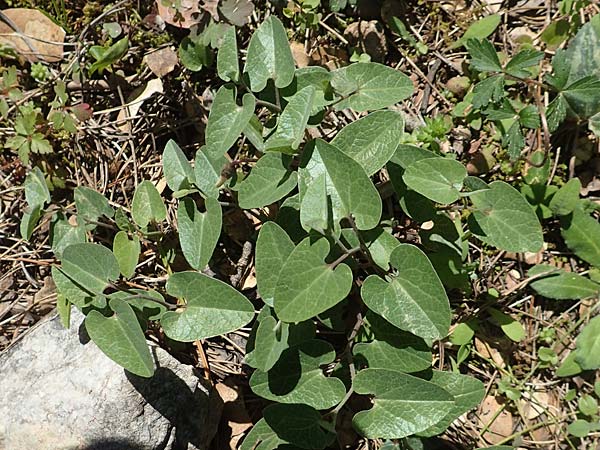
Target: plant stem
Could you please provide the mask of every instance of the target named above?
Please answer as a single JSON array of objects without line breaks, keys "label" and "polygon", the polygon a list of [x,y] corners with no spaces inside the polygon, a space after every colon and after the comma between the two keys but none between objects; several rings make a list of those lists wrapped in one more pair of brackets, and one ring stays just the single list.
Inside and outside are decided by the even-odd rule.
[{"label": "plant stem", "polygon": [[333,270],[334,269],[341,263],[346,259],[353,254],[358,252],[362,250],[359,246],[354,248],[350,249],[345,252],[340,257],[330,264],[329,263],[329,267]]},{"label": "plant stem", "polygon": [[279,113],[282,111],[281,107],[273,103],[264,100],[256,99],[256,105],[263,106],[276,112]]}]

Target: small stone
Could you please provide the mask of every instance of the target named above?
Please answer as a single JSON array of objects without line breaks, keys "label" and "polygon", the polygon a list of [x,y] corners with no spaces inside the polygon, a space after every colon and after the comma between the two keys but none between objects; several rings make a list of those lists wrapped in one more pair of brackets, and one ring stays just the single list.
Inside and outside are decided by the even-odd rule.
[{"label": "small stone", "polygon": [[471,84],[469,78],[465,76],[458,76],[451,78],[447,81],[446,86],[449,91],[455,95],[460,98],[463,98]]}]

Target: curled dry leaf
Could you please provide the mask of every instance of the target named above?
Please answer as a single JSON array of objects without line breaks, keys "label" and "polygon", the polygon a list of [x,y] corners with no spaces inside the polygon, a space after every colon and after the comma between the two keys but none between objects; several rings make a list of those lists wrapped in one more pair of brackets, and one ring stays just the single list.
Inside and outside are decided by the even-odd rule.
[{"label": "curled dry leaf", "polygon": [[143,59],[151,71],[158,77],[162,77],[174,70],[175,67],[178,63],[178,59],[176,51],[171,47],[165,47],[147,54]]},{"label": "curled dry leaf", "polygon": [[131,96],[132,98],[127,104],[123,106],[118,115],[117,120],[120,124],[119,127],[122,131],[127,132],[131,131],[131,124],[129,120],[125,121],[125,120],[136,116],[144,101],[151,97],[154,93],[163,93],[163,86],[162,81],[158,78],[150,80],[142,91],[142,92],[137,95],[135,93]]},{"label": "curled dry leaf", "polygon": [[297,67],[300,68],[306,67],[310,65],[311,60],[309,56],[305,51],[304,46],[301,42],[290,42],[290,48],[295,62]]},{"label": "curled dry leaf", "polygon": [[47,62],[55,62],[63,59],[63,45],[66,32],[38,10],[23,8],[10,8],[1,11],[7,20],[0,20],[0,44],[14,48],[17,53],[29,61],[34,62],[41,60]]},{"label": "curled dry leaf", "polygon": [[181,0],[180,7],[177,9],[170,7],[170,2],[164,2],[164,0],[156,0],[157,7],[159,16],[163,19],[165,23],[181,28],[187,29],[200,22],[201,17],[203,14],[200,10],[198,0]]}]

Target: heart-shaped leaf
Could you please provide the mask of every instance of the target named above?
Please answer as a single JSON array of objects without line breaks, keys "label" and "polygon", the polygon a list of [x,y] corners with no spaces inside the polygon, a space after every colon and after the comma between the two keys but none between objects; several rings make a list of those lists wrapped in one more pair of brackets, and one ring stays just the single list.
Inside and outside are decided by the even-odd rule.
[{"label": "heart-shaped leaf", "polygon": [[281,90],[281,97],[288,101],[297,93],[306,87],[311,86],[315,88],[316,93],[313,100],[311,116],[318,114],[324,107],[332,103],[334,98],[330,83],[333,74],[323,67],[312,66],[296,69],[294,79],[290,85]]},{"label": "heart-shaped leaf", "polygon": [[378,225],[382,211],[381,199],[378,192],[360,165],[342,152],[336,147],[318,139],[308,162],[299,171],[299,188],[301,200],[301,222],[305,228],[313,228],[317,230],[339,229],[339,221],[352,214],[355,218],[357,227],[361,230],[371,229]]},{"label": "heart-shaped leaf", "polygon": [[154,372],[154,363],[145,339],[144,334],[131,307],[124,301],[115,298],[110,300],[109,305],[111,309],[115,314],[111,317],[106,317],[96,310],[90,311],[86,317],[85,322],[86,331],[97,346],[111,359],[133,374],[144,377],[151,377]]},{"label": "heart-shaped leaf", "polygon": [[275,15],[271,15],[259,26],[250,39],[244,71],[249,76],[252,92],[260,92],[265,88],[269,79],[274,80],[276,88],[284,88],[292,82],[294,74],[295,66],[286,32],[281,22]]},{"label": "heart-shaped leaf", "polygon": [[312,243],[310,236],[298,244],[291,253],[281,269],[274,294],[274,307],[278,317],[284,322],[300,322],[311,318],[325,311],[345,298],[350,292],[353,277],[350,267],[343,263],[335,267],[324,262],[330,250],[329,242],[323,238]]},{"label": "heart-shaped leaf", "polygon": [[541,226],[534,211],[527,201],[516,189],[502,181],[495,181],[489,184],[489,189],[472,193],[470,197],[476,209],[470,218],[470,230],[480,239],[486,243],[510,252],[538,252],[543,244],[543,239]]},{"label": "heart-shaped leaf", "polygon": [[219,185],[227,186],[227,181],[221,184],[222,170],[227,166],[228,162],[224,155],[217,155],[208,151],[207,147],[203,145],[197,152],[195,158],[195,165],[194,169],[196,186],[201,190],[204,195],[217,199],[219,195]]},{"label": "heart-shaped leaf", "polygon": [[167,292],[174,297],[183,298],[187,302],[181,311],[165,313],[161,319],[161,324],[165,333],[169,338],[184,342],[190,342],[220,335],[239,329],[252,320],[254,313],[254,309],[251,303],[241,294],[230,286],[223,282],[197,272],[179,272],[170,276],[166,286]]},{"label": "heart-shaped leaf", "polygon": [[381,109],[399,102],[413,94],[413,84],[409,77],[397,70],[378,63],[355,63],[334,71],[331,83],[337,94],[345,99],[336,104],[336,110],[351,108],[357,111],[364,111]]},{"label": "heart-shaped leaf", "polygon": [[600,225],[598,221],[577,207],[572,214],[561,218],[561,232],[566,244],[577,256],[596,267],[600,268]]},{"label": "heart-shaped leaf", "polygon": [[240,450],[274,450],[281,447],[280,445],[289,443],[279,437],[267,423],[264,418],[256,423],[244,439],[240,447]]},{"label": "heart-shaped leaf", "polygon": [[280,226],[273,222],[267,222],[262,227],[259,233],[256,246],[255,262],[255,266],[258,289],[262,299],[268,306],[273,306],[273,300],[279,277],[280,272],[285,263],[294,249],[294,244],[287,234]]},{"label": "heart-shaped leaf", "polygon": [[[264,418],[269,427],[274,431],[279,438],[297,447],[305,449],[322,449],[332,444],[335,439],[335,435],[329,431],[323,428],[323,421],[319,412],[309,406],[301,404],[277,404],[268,406],[263,412]],[[295,426],[290,426],[291,422]]]},{"label": "heart-shaped leaf", "polygon": [[264,398],[282,403],[292,403],[308,405],[317,409],[327,409],[333,407],[341,401],[346,393],[345,386],[340,379],[333,377],[325,378],[320,366],[330,363],[335,359],[335,351],[327,342],[320,340],[309,340],[284,351],[270,371],[264,372],[260,370],[255,371],[250,380],[250,385],[254,393]]},{"label": "heart-shaped leaf", "polygon": [[162,155],[163,171],[170,189],[174,192],[184,189],[189,189],[194,181],[194,170],[181,149],[176,142],[171,139],[167,143]]},{"label": "heart-shaped leaf", "polygon": [[205,205],[206,211],[202,213],[198,211],[193,200],[189,198],[185,198],[181,200],[177,211],[177,218],[179,229],[179,239],[183,253],[190,266],[197,270],[201,270],[205,268],[209,261],[217,244],[221,232],[222,222],[222,214],[220,204],[216,199],[209,197],[205,199]]},{"label": "heart-shaped leaf", "polygon": [[74,244],[85,243],[87,240],[85,228],[79,224],[73,225],[59,213],[53,220],[50,227],[50,240],[53,252],[58,258],[62,258],[62,254],[65,248]]},{"label": "heart-shaped leaf", "polygon": [[551,265],[542,264],[532,267],[528,272],[528,276],[532,277],[547,273],[545,277],[533,281],[529,284],[537,293],[545,297],[555,299],[581,299],[598,296],[600,292],[600,284],[594,282],[587,278],[577,274],[568,272]]},{"label": "heart-shaped leaf", "polygon": [[44,175],[40,168],[36,166],[28,174],[24,182],[25,197],[28,204],[31,208],[35,208],[37,206],[42,207],[51,200],[50,193],[44,177]]},{"label": "heart-shaped leaf", "polygon": [[368,276],[361,289],[361,296],[369,308],[397,327],[428,340],[440,339],[447,335],[450,324],[451,314],[448,298],[440,280],[427,256],[418,248],[409,244],[402,244],[391,253],[390,264],[399,271],[387,282],[375,275]]},{"label": "heart-shaped leaf", "polygon": [[353,417],[353,427],[362,435],[368,438],[378,438],[399,439],[423,431],[436,424],[452,411],[455,404],[453,396],[444,389],[435,384],[398,371],[383,369],[368,369],[358,372],[353,381],[354,391],[360,394],[374,394],[374,407],[368,410],[360,412]]},{"label": "heart-shaped leaf", "polygon": [[74,191],[74,198],[77,209],[78,217],[78,222],[89,230],[93,229],[97,226],[93,222],[97,221],[102,216],[110,218],[114,216],[114,210],[110,206],[107,198],[95,190],[82,186],[78,186]]},{"label": "heart-shaped leaf", "polygon": [[133,218],[138,225],[143,228],[147,226],[152,220],[158,222],[164,220],[167,214],[166,208],[158,191],[152,182],[146,180],[140,183],[134,193],[131,212]]},{"label": "heart-shaped leaf", "polygon": [[412,164],[407,167],[403,176],[404,181],[408,187],[435,202],[446,205],[457,201],[460,197],[460,190],[462,189],[464,180],[467,175],[467,170],[460,162],[447,158],[440,157],[423,159]]},{"label": "heart-shaped leaf", "polygon": [[579,203],[579,198],[581,187],[581,183],[577,177],[570,180],[556,192],[549,203],[549,207],[555,215],[563,216],[572,213],[577,207]]},{"label": "heart-shaped leaf", "polygon": [[217,56],[217,70],[219,78],[227,82],[228,81],[237,82],[239,78],[239,71],[240,73],[238,57],[237,36],[235,27],[229,27],[223,37]]},{"label": "heart-shaped leaf", "polygon": [[336,147],[360,164],[369,176],[373,175],[387,163],[394,154],[403,135],[404,123],[402,116],[394,111],[376,111],[344,127],[336,136],[332,142]]},{"label": "heart-shaped leaf", "polygon": [[113,252],[117,260],[121,273],[126,278],[132,277],[138,262],[141,249],[140,241],[138,235],[133,235],[131,241],[125,231],[120,231],[115,236],[113,243]]}]

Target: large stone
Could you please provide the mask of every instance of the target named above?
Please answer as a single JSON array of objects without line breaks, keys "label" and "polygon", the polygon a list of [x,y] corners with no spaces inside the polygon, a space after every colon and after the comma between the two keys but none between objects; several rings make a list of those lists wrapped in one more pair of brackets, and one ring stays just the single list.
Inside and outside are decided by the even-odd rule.
[{"label": "large stone", "polygon": [[210,391],[195,374],[192,367],[182,364],[159,347],[151,347],[157,369],[152,378],[143,378],[127,372],[104,355],[86,335],[81,313],[73,310],[70,330],[64,329],[57,316],[49,319],[0,356],[0,450],[186,450],[206,448],[214,428],[215,418],[208,411]]}]

